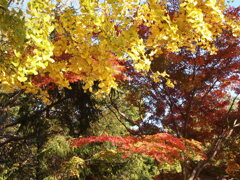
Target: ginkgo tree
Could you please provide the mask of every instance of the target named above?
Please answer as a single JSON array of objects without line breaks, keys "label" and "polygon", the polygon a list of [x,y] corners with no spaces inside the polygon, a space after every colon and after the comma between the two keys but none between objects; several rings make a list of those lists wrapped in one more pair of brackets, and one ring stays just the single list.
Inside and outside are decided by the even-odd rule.
[{"label": "ginkgo tree", "polygon": [[[231,31],[235,37],[239,35],[239,21],[230,18],[225,16],[226,6],[224,1],[208,0],[199,0],[195,1],[191,0],[178,1],[178,10],[174,12],[169,11],[169,2],[153,0],[144,1],[140,0],[114,1],[80,0],[78,9],[63,7],[64,2],[61,1],[53,2],[46,0],[40,0],[28,1],[24,17],[23,10],[11,8],[11,1],[2,0],[0,5],[1,21],[7,22],[5,26],[1,26],[1,36],[3,40],[1,44],[2,57],[0,80],[1,78],[1,89],[11,92],[17,89],[23,89],[27,92],[38,93],[46,99],[47,95],[43,88],[39,88],[33,79],[37,76],[43,81],[50,78],[47,82],[52,81],[58,88],[69,87],[73,75],[75,81],[81,81],[85,83],[84,89],[91,91],[95,82],[98,82],[99,91],[96,94],[109,93],[111,89],[117,87],[113,62],[117,60],[121,61],[132,60],[137,71],[148,71],[150,66],[152,57],[160,55],[165,51],[174,52],[178,52],[182,46],[194,52],[197,46],[214,54],[216,51],[213,41],[220,36],[222,31],[227,30]],[[142,38],[139,33],[143,28],[148,29],[148,34],[146,38]],[[17,21],[17,31],[13,25],[12,21]],[[21,4],[21,1],[16,1],[16,4]]]}]

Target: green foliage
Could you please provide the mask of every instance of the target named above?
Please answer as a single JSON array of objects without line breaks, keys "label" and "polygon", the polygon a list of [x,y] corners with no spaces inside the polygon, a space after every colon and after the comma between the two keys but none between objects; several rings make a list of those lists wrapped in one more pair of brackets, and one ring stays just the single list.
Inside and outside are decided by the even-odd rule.
[{"label": "green foliage", "polygon": [[55,136],[50,138],[43,147],[41,153],[42,153],[47,156],[49,155],[53,155],[53,154],[60,157],[64,157],[65,156],[69,153],[70,149],[68,143],[67,139],[66,141],[66,136],[57,135]]},{"label": "green foliage", "polygon": [[160,172],[167,173],[181,173],[182,171],[182,169],[180,161],[176,161],[171,164],[163,163],[164,164],[159,164],[158,168],[162,171]]},{"label": "green foliage", "polygon": [[[128,159],[122,159],[122,154],[118,152],[110,143],[88,145],[80,149],[69,149],[68,143],[71,138],[79,135],[99,135],[103,134],[124,136],[129,134],[129,133],[119,120],[113,112],[107,107],[112,106],[109,97],[100,100],[82,93],[74,96],[79,87],[74,86],[72,91],[66,91],[52,92],[52,99],[59,99],[65,95],[71,98],[64,101],[64,103],[59,103],[47,111],[41,112],[45,105],[35,96],[30,94],[20,94],[16,101],[16,105],[13,105],[7,115],[6,124],[19,120],[19,124],[15,126],[7,128],[20,136],[25,136],[30,137],[23,141],[10,143],[0,149],[4,156],[0,157],[2,161],[7,160],[8,162],[0,166],[0,175],[5,179],[14,179],[18,178],[25,179],[34,179],[37,177],[41,179],[54,179],[58,178],[65,179],[85,179],[89,177],[97,177],[101,179],[107,178],[108,179],[127,179],[131,175],[132,180],[141,178],[150,179],[159,173],[157,166],[153,159],[145,156],[133,155]],[[111,97],[114,98],[117,103],[121,104],[121,109],[126,115],[138,118],[138,109],[133,111],[125,99],[124,91]],[[8,104],[9,95],[1,95],[2,107]],[[96,109],[100,109],[95,111],[100,113],[84,115],[84,112],[90,111],[95,112],[91,109]],[[89,125],[84,127],[84,123]],[[79,112],[80,116],[75,113]],[[126,123],[129,128],[130,124]]]},{"label": "green foliage", "polygon": [[22,10],[21,9],[17,10],[13,8],[9,8],[9,2],[6,0],[1,0],[0,3],[0,42],[1,42],[0,46],[0,50],[11,51],[11,47],[18,49],[21,47],[24,42],[26,34],[26,30],[25,23]]}]

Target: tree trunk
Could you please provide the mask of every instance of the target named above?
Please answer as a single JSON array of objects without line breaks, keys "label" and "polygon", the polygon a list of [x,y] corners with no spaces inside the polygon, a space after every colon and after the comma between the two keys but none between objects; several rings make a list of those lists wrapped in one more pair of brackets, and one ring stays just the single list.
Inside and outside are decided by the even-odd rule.
[{"label": "tree trunk", "polygon": [[199,165],[195,168],[194,169],[188,179],[189,180],[197,180],[199,176],[200,173],[203,169],[206,164],[205,162],[203,165]]},{"label": "tree trunk", "polygon": [[229,132],[224,135],[224,130],[222,134],[223,135],[222,138],[217,139],[213,144],[211,149],[210,150],[207,154],[207,159],[199,162],[195,168],[193,170],[191,174],[188,179],[189,180],[198,180],[196,179],[200,176],[199,175],[205,166],[213,159],[214,159],[214,158],[218,152],[219,152],[220,148],[225,141],[232,135],[234,129],[232,128],[228,131]]}]

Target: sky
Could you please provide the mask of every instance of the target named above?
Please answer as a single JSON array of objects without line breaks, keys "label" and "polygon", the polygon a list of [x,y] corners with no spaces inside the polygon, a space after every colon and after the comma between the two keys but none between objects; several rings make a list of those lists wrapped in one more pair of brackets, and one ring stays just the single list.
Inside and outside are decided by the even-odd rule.
[{"label": "sky", "polygon": [[236,7],[240,6],[240,0],[233,0],[233,2],[229,3],[231,5],[235,7]]},{"label": "sky", "polygon": [[[236,7],[240,6],[240,0],[226,0],[224,1],[228,3],[226,4],[232,5],[230,6]],[[78,5],[79,0],[71,0],[72,4],[74,5]],[[27,4],[29,1],[30,0],[25,0],[23,6],[24,10],[25,9]],[[69,0],[62,0],[62,2],[66,2]],[[55,0],[51,0],[53,2],[57,2]]]}]

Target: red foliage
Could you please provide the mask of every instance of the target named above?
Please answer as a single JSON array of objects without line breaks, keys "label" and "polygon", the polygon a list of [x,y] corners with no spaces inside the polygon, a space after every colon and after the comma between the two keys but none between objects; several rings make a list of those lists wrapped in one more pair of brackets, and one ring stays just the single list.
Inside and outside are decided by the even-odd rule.
[{"label": "red foliage", "polygon": [[[132,79],[131,84],[140,89],[145,89],[145,92],[141,92],[144,99],[144,109],[147,114],[146,121],[154,125],[161,124],[162,126],[161,132],[172,133],[178,137],[182,137],[188,139],[193,139],[200,142],[205,146],[206,162],[220,156],[222,147],[229,149],[234,146],[229,143],[231,138],[235,139],[239,139],[240,115],[240,100],[239,102],[240,88],[240,63],[239,59],[240,55],[239,37],[235,37],[229,32],[225,31],[214,43],[218,50],[216,54],[212,55],[208,52],[200,49],[201,47],[197,48],[195,54],[183,48],[177,53],[170,53],[164,52],[164,54],[154,58],[151,65],[151,71],[148,76],[144,76],[140,73],[129,71],[129,75]],[[163,77],[160,82],[156,83],[150,77],[152,73],[157,71],[162,72],[166,71],[171,81],[176,83],[174,87],[169,87],[165,85],[165,80]],[[239,16],[239,7],[228,11],[230,18],[238,20]],[[146,113],[142,115],[146,117]],[[234,123],[237,124],[234,128]]]},{"label": "red foliage", "polygon": [[[47,74],[43,75],[39,75],[33,76],[32,80],[33,84],[34,84],[39,87],[44,87],[42,86],[49,85],[50,83],[54,83],[56,79],[52,77],[51,77]],[[49,87],[51,88],[50,85]]]},{"label": "red foliage", "polygon": [[115,56],[113,54],[113,57],[108,59],[109,62],[111,62],[113,70],[114,70],[114,76],[117,81],[123,81],[128,79],[125,73],[124,75],[124,72],[126,72],[126,62],[122,60],[120,60]]},{"label": "red foliage", "polygon": [[71,83],[78,82],[76,81],[81,81],[82,79],[82,75],[81,74],[77,74],[72,72],[67,72],[65,73],[64,74],[64,78],[65,78]]},{"label": "red foliage", "polygon": [[65,61],[69,60],[72,56],[71,54],[63,52],[60,56],[53,56],[52,58],[56,61],[64,61],[65,59]]},{"label": "red foliage", "polygon": [[149,37],[150,31],[150,27],[148,27],[143,24],[142,24],[138,26],[138,31],[139,37],[143,39],[147,39],[148,35]]},{"label": "red foliage", "polygon": [[[140,74],[134,73],[130,74],[133,81],[130,81],[137,86],[146,87],[146,95],[148,99],[145,103],[146,112],[150,113],[149,120],[154,123],[152,124],[159,123],[159,118],[164,127],[168,127],[173,130],[181,137],[194,139],[203,142],[211,141],[212,137],[220,133],[233,122],[225,120],[234,113],[234,109],[228,112],[234,96],[239,93],[239,87],[240,83],[239,74],[240,65],[239,60],[240,50],[238,38],[226,41],[224,44],[219,42],[217,46],[219,50],[216,55],[211,55],[207,52],[196,52],[199,54],[193,54],[185,50],[180,53],[165,54],[164,57],[153,59],[153,65],[156,64],[152,69],[162,72],[164,69],[169,75],[171,80],[176,82],[174,88],[169,87],[162,83],[155,83],[150,77],[144,77]],[[226,38],[230,35],[226,33],[220,38]],[[165,82],[163,78],[161,82]],[[234,106],[236,111],[238,109]]]},{"label": "red foliage", "polygon": [[125,158],[126,158],[132,153],[146,154],[156,159],[157,161],[162,162],[170,163],[177,159],[181,159],[180,154],[180,153],[184,151],[186,147],[185,146],[184,144],[180,139],[173,136],[169,134],[163,133],[157,133],[159,134],[145,136],[137,138],[138,137],[130,136],[123,137],[115,136],[111,136],[103,135],[99,137],[78,138],[73,140],[71,143],[71,147],[80,147],[86,144],[89,144],[95,142],[105,142],[107,141],[118,147],[119,150],[123,153]]}]

